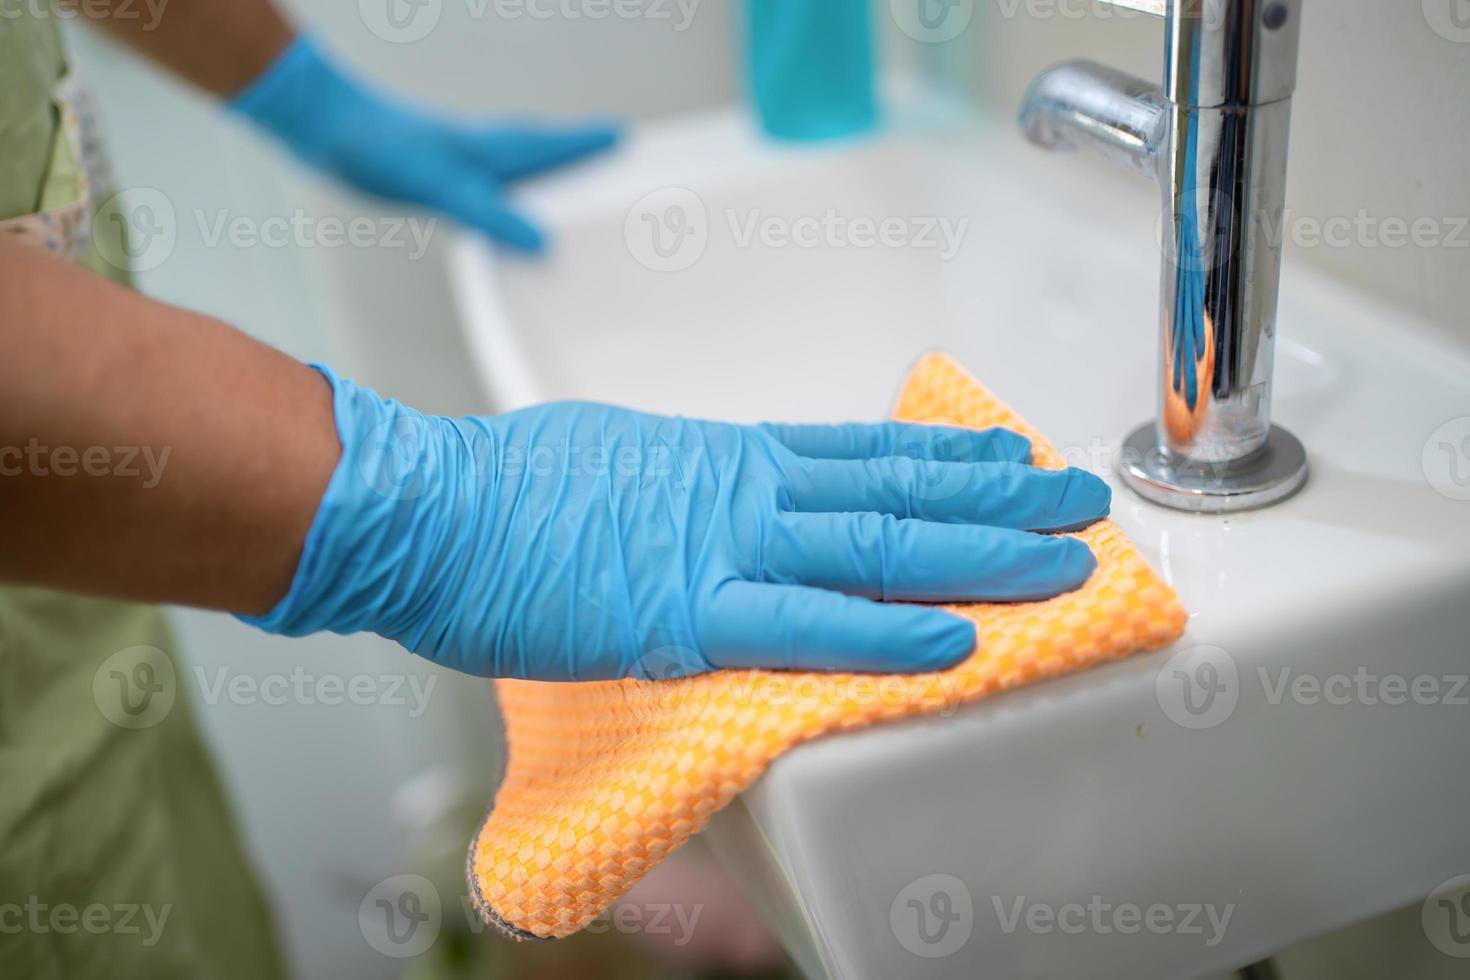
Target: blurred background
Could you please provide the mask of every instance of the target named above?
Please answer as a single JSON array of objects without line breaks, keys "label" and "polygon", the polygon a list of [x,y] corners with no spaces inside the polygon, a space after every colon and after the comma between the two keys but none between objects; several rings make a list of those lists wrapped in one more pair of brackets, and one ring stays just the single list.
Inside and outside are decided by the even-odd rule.
[{"label": "blurred background", "polygon": [[[179,610],[175,615],[191,669],[210,679],[221,669],[287,677],[304,662],[316,673],[410,675],[430,696],[393,706],[237,703],[228,698],[196,706],[275,912],[289,964],[301,978],[398,976],[411,964],[375,952],[358,926],[358,904],[377,883],[403,873],[424,873],[456,889],[467,834],[486,807],[502,762],[489,684],[430,669],[384,642],[366,638],[283,641],[254,632],[226,617]],[[438,25],[421,37],[385,38],[375,27],[385,1],[283,0],[287,8],[358,72],[446,110],[562,117],[601,116],[649,123],[734,103],[742,98],[741,5],[723,0],[669,2],[667,19],[574,16],[579,6],[544,4],[538,17],[519,5],[433,0]],[[1410,1],[1332,0],[1308,4],[1288,197],[1292,211],[1307,215],[1470,215],[1470,25]],[[302,359],[321,360],[423,410],[460,414],[486,407],[458,332],[445,264],[450,236],[436,233],[422,259],[401,248],[237,247],[183,217],[169,260],[138,275],[142,289],[157,297],[211,313]],[[377,215],[377,204],[327,186],[206,101],[89,33],[73,32],[80,67],[100,106],[120,189],[163,188],[183,213]],[[884,74],[922,86],[928,98],[1002,120],[1011,116],[1029,79],[1054,60],[1087,55],[1151,79],[1162,71],[1158,23],[1082,0],[956,0],[970,15],[952,38],[920,42],[898,28],[905,9],[929,0],[876,0],[871,4]],[[1470,335],[1470,250],[1347,247],[1299,250],[1299,257],[1463,336]],[[680,968],[629,951],[601,960],[609,976],[626,955],[628,976],[674,976]],[[1147,184],[1097,167],[1095,173],[1146,208],[1158,207]],[[540,976],[579,975],[562,952],[543,954]],[[465,920],[451,891],[445,891],[446,919]],[[481,956],[470,941],[450,958]],[[618,942],[614,930],[589,942]]]}]

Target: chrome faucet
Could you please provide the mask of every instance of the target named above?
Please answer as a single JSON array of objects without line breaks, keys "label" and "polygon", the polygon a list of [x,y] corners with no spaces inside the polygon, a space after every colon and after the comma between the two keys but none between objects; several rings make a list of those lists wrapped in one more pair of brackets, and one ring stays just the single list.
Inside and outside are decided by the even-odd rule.
[{"label": "chrome faucet", "polygon": [[1059,151],[1086,147],[1156,180],[1163,193],[1164,235],[1160,310],[1161,338],[1159,417],[1127,436],[1119,468],[1123,481],[1147,500],[1179,509],[1216,513],[1268,506],[1293,494],[1307,479],[1307,457],[1299,440],[1271,421],[1271,397],[1291,102],[1295,87],[1302,0],[1104,0],[1165,18],[1165,81],[1161,87],[1086,60],[1054,66],[1037,79],[1024,100],[1020,122],[1029,141]]}]

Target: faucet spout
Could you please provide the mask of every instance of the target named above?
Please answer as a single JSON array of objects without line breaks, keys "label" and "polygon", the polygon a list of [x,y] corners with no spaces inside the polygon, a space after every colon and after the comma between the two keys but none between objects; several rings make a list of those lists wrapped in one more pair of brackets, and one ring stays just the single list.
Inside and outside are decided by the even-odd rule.
[{"label": "faucet spout", "polygon": [[1020,121],[1027,140],[1043,148],[1065,151],[1087,148],[1120,165],[1156,180],[1158,176],[1158,157],[1165,143],[1168,125],[1167,103],[1161,87],[1092,61],[1078,60],[1060,64],[1043,73],[1034,81],[1023,100]]}]

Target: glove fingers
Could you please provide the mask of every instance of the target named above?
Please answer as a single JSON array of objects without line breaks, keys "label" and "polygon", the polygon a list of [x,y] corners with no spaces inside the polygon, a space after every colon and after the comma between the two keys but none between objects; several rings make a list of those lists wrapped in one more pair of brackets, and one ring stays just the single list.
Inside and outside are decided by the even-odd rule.
[{"label": "glove fingers", "polygon": [[729,581],[719,587],[701,624],[700,641],[705,657],[719,668],[758,668],[821,671],[916,673],[947,669],[972,652],[977,638],[972,622],[934,608],[905,605],[885,605],[834,592],[798,586]]},{"label": "glove fingers", "polygon": [[561,129],[545,127],[498,127],[477,133],[467,139],[464,149],[490,167],[498,178],[504,181],[514,181],[557,168],[610,149],[618,140],[618,130],[614,126],[602,124]]},{"label": "glove fingers", "polygon": [[805,425],[763,424],[760,428],[798,456],[827,459],[856,459],[889,456],[905,456],[918,459],[975,462],[1029,462],[1031,455],[1030,440],[1006,429],[975,430],[949,426],[896,422],[876,424]]},{"label": "glove fingers", "polygon": [[505,200],[490,183],[480,184],[459,181],[442,185],[430,195],[429,205],[443,211],[468,226],[482,232],[495,241],[527,253],[539,253],[545,249],[545,237],[538,228],[506,206]]},{"label": "glove fingers", "polygon": [[1046,536],[994,527],[938,524],[869,513],[851,514],[782,514],[777,517],[762,551],[762,575],[766,581],[806,585],[874,599],[930,602],[1027,601],[1044,599],[1083,585],[1097,566],[1089,547],[1075,538]]},{"label": "glove fingers", "polygon": [[985,525],[1031,531],[1061,531],[1082,528],[1109,514],[1111,491],[1101,479],[1077,468],[1053,471],[1012,463],[946,463],[890,457],[855,461],[805,460],[792,471],[790,492],[794,511],[846,513],[871,512],[927,521]]}]

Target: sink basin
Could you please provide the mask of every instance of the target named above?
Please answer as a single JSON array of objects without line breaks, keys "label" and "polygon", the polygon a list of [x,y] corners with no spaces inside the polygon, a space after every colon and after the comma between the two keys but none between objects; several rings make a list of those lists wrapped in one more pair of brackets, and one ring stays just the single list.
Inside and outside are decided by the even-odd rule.
[{"label": "sink basin", "polygon": [[1155,193],[1027,149],[1007,125],[898,123],[879,139],[820,149],[766,146],[733,111],[644,130],[614,160],[535,185],[523,202],[554,231],[555,254],[536,264],[496,255],[476,239],[457,242],[452,273],[469,347],[497,408],[571,397],[740,421],[880,419],[906,368],[925,349],[945,348],[1044,432],[1070,459],[1115,481],[1115,518],[1192,611],[1186,636],[1173,647],[933,717],[824,738],[790,751],[710,826],[709,838],[810,977],[1200,977],[1219,974],[1326,931],[1425,899],[1444,881],[1470,872],[1470,781],[1464,777],[1470,718],[1470,355],[1460,343],[1288,260],[1281,302],[1275,416],[1306,443],[1313,473],[1302,494],[1270,510],[1221,518],[1181,514],[1142,502],[1117,485],[1111,466],[1121,437],[1153,411],[1158,260]]}]

